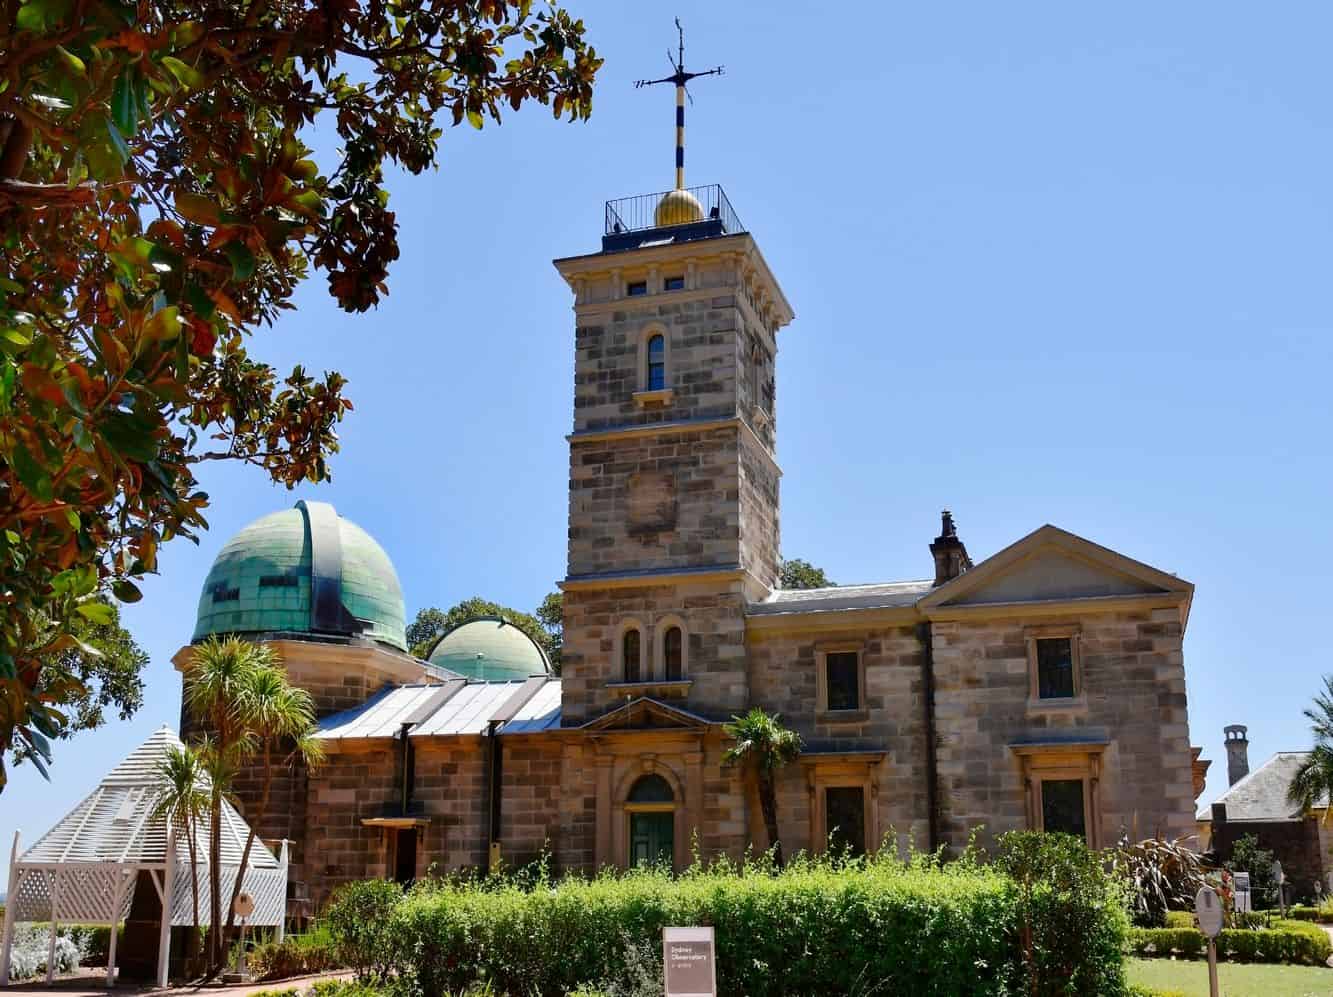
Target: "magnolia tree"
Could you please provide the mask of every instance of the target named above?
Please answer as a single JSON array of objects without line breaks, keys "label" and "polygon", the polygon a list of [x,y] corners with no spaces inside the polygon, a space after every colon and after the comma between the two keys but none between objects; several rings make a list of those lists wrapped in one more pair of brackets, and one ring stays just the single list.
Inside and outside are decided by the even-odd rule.
[{"label": "magnolia tree", "polygon": [[[315,269],[341,308],[360,313],[379,302],[399,246],[382,174],[386,160],[416,174],[435,164],[442,125],[482,125],[532,100],[573,121],[588,117],[598,60],[580,22],[555,5],[534,11],[529,0],[419,0],[409,3],[284,0],[10,0],[0,21],[0,582],[0,757],[17,744],[41,763],[65,721],[60,706],[78,695],[79,677],[61,664],[63,653],[81,647],[68,622],[78,615],[105,622],[101,593],[136,601],[136,579],[155,570],[160,545],[206,527],[194,465],[207,460],[247,461],[288,487],[327,478],[336,425],[350,407],[340,374],[280,373],[250,355],[250,334],[290,307],[297,285]],[[317,117],[337,135],[337,155],[317,158],[305,141]]]}]

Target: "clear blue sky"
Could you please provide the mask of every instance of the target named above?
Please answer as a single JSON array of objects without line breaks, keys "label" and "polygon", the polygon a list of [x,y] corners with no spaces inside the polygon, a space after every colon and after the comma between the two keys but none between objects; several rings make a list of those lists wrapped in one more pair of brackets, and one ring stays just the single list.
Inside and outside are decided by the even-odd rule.
[{"label": "clear blue sky", "polygon": [[254,351],[278,364],[344,371],[354,400],[331,485],[285,493],[249,469],[204,468],[212,528],[199,547],[175,541],[126,621],[151,656],[146,704],[137,717],[59,746],[52,785],[21,766],[0,800],[4,860],[16,825],[30,844],[154,727],[178,719],[179,679],[168,659],[191,635],[198,593],[215,551],[248,520],[304,497],[325,499],[376,536],[396,561],[411,612],[476,594],[530,609],[563,573],[572,371],[572,302],[550,259],[598,249],[604,199],[668,188],[672,182],[673,98],[669,88],[634,91],[634,78],[665,75],[675,13],[685,21],[690,64],[726,63],[726,77],[698,81],[688,117],[687,181],[722,184],[793,302],[798,319],[780,335],[778,414],[784,552],[819,563],[839,583],[922,577],[932,570],[927,546],[947,505],[978,561],[1047,521],[1189,579],[1198,587],[1186,643],[1191,737],[1216,762],[1203,803],[1226,786],[1221,726],[1249,723],[1252,761],[1309,744],[1300,712],[1332,666],[1328,653],[1330,438],[1330,167],[1333,145],[1328,49],[1333,7],[1310,1],[1260,9],[1245,3],[850,5],[841,19],[811,15],[809,5],[571,1],[606,61],[588,125],[555,124],[539,107],[507,118],[503,127],[448,132],[439,173],[390,180],[403,243],[387,302],[371,315],[344,316],[315,281]]}]

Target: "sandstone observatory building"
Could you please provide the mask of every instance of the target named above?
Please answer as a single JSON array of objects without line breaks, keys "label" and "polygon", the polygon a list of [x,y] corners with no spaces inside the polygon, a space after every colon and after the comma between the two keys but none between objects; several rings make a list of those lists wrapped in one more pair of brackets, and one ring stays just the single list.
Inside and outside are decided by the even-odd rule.
[{"label": "sandstone observatory building", "polygon": [[788,853],[838,841],[850,848],[962,846],[977,825],[987,837],[1016,827],[1069,831],[1100,847],[1122,833],[1182,835],[1193,831],[1195,790],[1182,646],[1193,590],[1188,582],[1047,524],[974,565],[948,513],[921,564],[903,566],[913,580],[799,591],[779,591],[779,476],[774,382],[780,332],[794,316],[774,274],[718,186],[609,203],[601,251],[555,261],[573,294],[575,322],[562,675],[554,676],[541,649],[502,618],[475,619],[441,637],[425,661],[406,652],[403,597],[390,559],[369,534],[322,503],[302,503],[254,522],[224,547],[204,584],[193,641],[227,633],[275,643],[293,680],[315,695],[328,762],[316,772],[296,771],[281,784],[259,834],[272,843],[289,838],[294,899],[316,907],[336,884],[362,877],[414,878],[436,870],[524,863],[547,849],[555,868],[590,870],[653,859],[688,865],[694,839],[705,857],[768,847],[759,805],[742,773],[724,763],[724,721],[754,705],[779,714],[806,739],[805,752],[779,775],[781,838]]}]

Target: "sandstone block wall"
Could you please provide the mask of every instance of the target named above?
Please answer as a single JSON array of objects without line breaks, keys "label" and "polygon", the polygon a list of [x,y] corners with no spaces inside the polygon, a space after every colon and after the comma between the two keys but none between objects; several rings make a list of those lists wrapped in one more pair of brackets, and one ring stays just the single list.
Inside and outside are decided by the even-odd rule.
[{"label": "sandstone block wall", "polygon": [[741,561],[739,491],[741,487],[739,427],[729,426],[703,432],[665,431],[659,434],[577,442],[571,446],[568,571],[571,576],[608,572],[687,568],[708,565],[735,565]]},{"label": "sandstone block wall", "polygon": [[[744,633],[745,598],[740,580],[730,582],[673,583],[591,590],[579,588],[566,591],[564,602],[564,643],[562,653],[562,722],[566,727],[581,724],[622,703],[626,696],[644,692],[607,687],[624,679],[619,638],[626,623],[632,621],[641,626],[645,661],[651,661],[666,617],[684,621],[686,633],[685,677],[692,683],[679,702],[687,708],[708,715],[729,716],[747,703]],[[645,676],[661,680],[662,674],[653,672],[654,663]]]},{"label": "sandstone block wall", "polygon": [[1177,609],[1084,616],[1080,621],[1085,709],[1031,709],[1028,702],[1028,663],[1023,622],[933,623],[940,793],[944,838],[961,848],[971,828],[984,824],[987,837],[1026,826],[1025,801],[1020,762],[1008,746],[1021,738],[1085,728],[1109,734],[1101,778],[1101,841],[1110,844],[1124,828],[1137,837],[1186,835],[1193,830],[1193,801],[1180,621]]},{"label": "sandstone block wall", "polygon": [[[755,632],[749,636],[749,660],[752,701],[769,711],[780,713],[785,724],[797,730],[807,742],[807,757],[820,751],[883,750],[887,754],[871,775],[878,789],[876,802],[879,832],[909,836],[925,848],[928,837],[925,706],[922,668],[924,649],[914,627],[849,628],[845,630],[774,634]],[[861,646],[864,661],[866,701],[862,710],[846,715],[815,710],[818,648],[828,644]],[[799,766],[790,766],[780,785],[780,814],[785,848],[810,847],[810,793],[807,778]]]}]

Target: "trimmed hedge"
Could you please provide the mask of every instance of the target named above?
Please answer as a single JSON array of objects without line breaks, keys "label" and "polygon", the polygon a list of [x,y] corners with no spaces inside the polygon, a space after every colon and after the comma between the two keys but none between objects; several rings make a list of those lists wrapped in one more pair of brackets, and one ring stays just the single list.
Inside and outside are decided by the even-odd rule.
[{"label": "trimmed hedge", "polygon": [[1333,923],[1333,903],[1327,903],[1318,907],[1306,905],[1294,905],[1287,908],[1287,919],[1309,922]]},{"label": "trimmed hedge", "polygon": [[1123,951],[1128,919],[1118,890],[1103,877],[1075,896],[1056,880],[1035,883],[1028,894],[999,870],[963,861],[940,867],[923,858],[907,864],[884,856],[866,863],[796,862],[783,871],[718,869],[691,872],[677,878],[651,870],[523,887],[509,883],[442,883],[418,887],[396,907],[390,936],[398,947],[398,971],[411,975],[422,994],[452,993],[484,980],[498,992],[560,996],[583,985],[601,986],[626,978],[627,951],[652,952],[660,965],[661,929],[668,925],[712,925],[716,930],[719,992],[754,997],[798,993],[910,993],[916,995],[1004,995],[1030,992],[1021,938],[1024,922],[1036,926],[1037,986],[1041,994],[1104,995],[1124,992]]},{"label": "trimmed hedge", "polygon": [[[1328,935],[1323,929],[1307,923],[1275,919],[1273,928],[1266,930],[1224,929],[1217,938],[1218,957],[1243,962],[1287,962],[1314,965],[1325,965],[1333,951]],[[1200,958],[1206,953],[1206,937],[1195,928],[1168,928],[1155,929],[1130,928],[1129,945],[1131,953],[1141,956],[1160,956],[1177,955],[1187,958]]]}]

